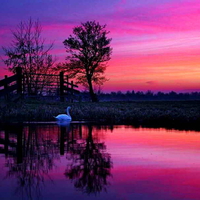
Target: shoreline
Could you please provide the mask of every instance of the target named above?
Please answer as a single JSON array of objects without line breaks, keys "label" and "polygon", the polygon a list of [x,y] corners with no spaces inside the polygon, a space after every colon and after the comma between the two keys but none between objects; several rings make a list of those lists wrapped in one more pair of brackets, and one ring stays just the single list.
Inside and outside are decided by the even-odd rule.
[{"label": "shoreline", "polygon": [[44,102],[29,100],[23,100],[17,103],[10,103],[3,107],[1,107],[0,118],[1,123],[23,122],[27,121],[28,122],[47,122],[54,121],[53,116],[63,113],[64,115],[67,106],[71,106],[71,112],[70,112],[73,121],[81,121],[92,122],[96,124],[119,125],[132,125],[137,127],[140,126],[144,127],[167,128],[171,127],[172,128],[184,130],[200,130],[200,101],[151,101],[117,102],[101,102],[97,103],[85,102],[80,103],[76,102],[74,103],[48,102]]}]

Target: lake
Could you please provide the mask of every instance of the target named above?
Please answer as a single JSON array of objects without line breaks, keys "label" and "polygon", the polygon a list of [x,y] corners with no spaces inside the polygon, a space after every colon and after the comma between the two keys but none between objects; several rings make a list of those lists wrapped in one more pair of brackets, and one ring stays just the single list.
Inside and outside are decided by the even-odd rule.
[{"label": "lake", "polygon": [[23,199],[39,199],[44,200],[65,199],[98,200],[102,199],[107,200],[176,200],[200,200],[200,132],[192,131],[187,131],[169,130],[162,128],[158,129],[148,128],[136,128],[132,126],[105,126],[76,123],[62,125],[52,124],[36,124],[22,125],[14,124],[0,128],[0,199],[4,200]]}]

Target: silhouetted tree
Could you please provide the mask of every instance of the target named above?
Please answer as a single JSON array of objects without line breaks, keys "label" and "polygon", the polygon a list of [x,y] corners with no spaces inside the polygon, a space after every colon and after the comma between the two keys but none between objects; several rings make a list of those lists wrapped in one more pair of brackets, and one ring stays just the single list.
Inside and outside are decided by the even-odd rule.
[{"label": "silhouetted tree", "polygon": [[[9,71],[15,73],[17,67],[21,67],[23,71],[24,75],[26,79],[25,84],[30,90],[30,84],[32,89],[31,93],[38,93],[38,89],[40,91],[47,80],[41,80],[40,76],[33,75],[33,73],[48,74],[51,70],[55,61],[52,55],[49,53],[53,46],[53,43],[49,44],[50,45],[45,45],[45,40],[41,36],[42,28],[38,20],[34,22],[31,18],[27,22],[22,22],[17,26],[16,30],[12,31],[13,39],[10,45],[7,49],[6,47],[2,47],[6,57],[8,57],[4,61]],[[40,83],[40,89],[38,87]]]},{"label": "silhouetted tree", "polygon": [[150,90],[148,90],[145,94],[146,99],[153,99],[154,95],[154,93]]},{"label": "silhouetted tree", "polygon": [[97,22],[93,21],[89,21],[80,25],[82,26],[78,26],[73,29],[73,36],[71,35],[63,42],[65,46],[67,54],[68,52],[67,62],[64,66],[65,71],[67,71],[71,76],[76,78],[77,82],[85,86],[89,89],[90,97],[93,102],[99,101],[94,91],[94,84],[98,85],[102,85],[106,80],[104,73],[107,66],[106,62],[110,60],[112,51],[112,49],[110,46],[111,38],[107,38],[108,31],[105,30],[106,25],[101,25]]}]

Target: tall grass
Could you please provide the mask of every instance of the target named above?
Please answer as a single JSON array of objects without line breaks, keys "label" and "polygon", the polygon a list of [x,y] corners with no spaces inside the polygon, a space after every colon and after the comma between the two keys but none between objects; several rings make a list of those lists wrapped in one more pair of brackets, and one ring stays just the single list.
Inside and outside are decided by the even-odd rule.
[{"label": "tall grass", "polygon": [[71,115],[73,120],[81,120],[92,121],[97,123],[116,124],[125,124],[149,126],[158,127],[167,127],[168,126],[176,128],[200,129],[200,101],[151,101],[129,102],[107,102],[91,103],[87,102],[81,103],[71,103],[51,102],[47,102],[43,103],[39,101],[21,101],[16,104],[12,103],[2,107],[1,106],[0,119],[1,122],[24,121],[54,121],[53,115],[54,116],[61,113],[65,113],[65,109],[67,106],[71,106]]}]

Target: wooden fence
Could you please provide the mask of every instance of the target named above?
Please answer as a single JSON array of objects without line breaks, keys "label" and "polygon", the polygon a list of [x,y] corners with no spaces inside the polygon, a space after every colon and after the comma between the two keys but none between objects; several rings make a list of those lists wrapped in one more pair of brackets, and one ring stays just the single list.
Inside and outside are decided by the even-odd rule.
[{"label": "wooden fence", "polygon": [[[66,77],[62,71],[59,75],[47,74],[24,74],[23,75],[22,70],[19,66],[17,69],[16,67],[16,74],[12,76],[8,77],[7,76],[2,80],[0,80],[0,93],[0,97],[4,96],[6,100],[12,100],[11,96],[15,96],[15,99],[20,99],[18,98],[24,95],[28,97],[34,96],[33,95],[32,91],[35,89],[34,97],[35,96],[48,96],[50,92],[52,96],[59,96],[61,102],[62,101],[63,102],[67,100],[73,102],[74,100],[75,95],[80,93],[78,89],[74,89],[79,87],[73,83],[73,81],[69,82],[69,79],[67,75]],[[40,88],[40,92],[39,93],[37,89],[35,88]],[[38,77],[36,79],[32,78],[34,77]],[[46,80],[48,81],[43,81]]]},{"label": "wooden fence", "polygon": [[69,99],[72,103],[74,99],[74,94],[78,94],[81,92],[78,90],[73,88],[77,88],[79,87],[72,82],[74,81],[69,82],[69,79],[67,75],[66,77],[66,81],[65,79],[63,71],[62,73],[61,71],[59,77],[60,75],[60,101],[62,101],[63,102],[66,96],[70,98]]},{"label": "wooden fence", "polygon": [[16,67],[16,74],[12,76],[8,77],[7,74],[4,79],[0,80],[0,87],[2,87],[4,88],[0,90],[0,96],[4,96],[5,98],[5,100],[11,100],[10,94],[13,93],[15,93],[14,99],[12,97],[12,101],[13,100],[19,99],[21,97],[22,93],[22,70],[19,66],[17,69]]}]

